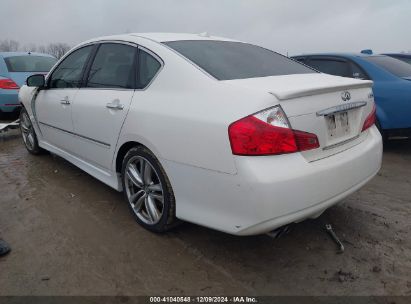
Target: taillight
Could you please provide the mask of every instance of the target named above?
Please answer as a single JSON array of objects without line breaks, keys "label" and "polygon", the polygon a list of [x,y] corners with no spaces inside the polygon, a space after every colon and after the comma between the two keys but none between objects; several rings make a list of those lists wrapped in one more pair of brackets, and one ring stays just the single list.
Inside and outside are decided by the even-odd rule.
[{"label": "taillight", "polygon": [[376,121],[376,107],[374,103],[373,106],[371,113],[367,116],[367,117],[364,123],[362,130],[362,132],[368,129],[374,125]]},{"label": "taillight", "polygon": [[6,78],[4,79],[0,79],[0,89],[19,89],[19,87],[13,80]]},{"label": "taillight", "polygon": [[246,117],[235,122],[230,125],[228,131],[233,155],[250,155],[248,156],[274,155],[292,153],[300,151],[304,151],[318,148],[319,144],[317,135],[291,129],[286,116],[280,106],[274,107]]}]

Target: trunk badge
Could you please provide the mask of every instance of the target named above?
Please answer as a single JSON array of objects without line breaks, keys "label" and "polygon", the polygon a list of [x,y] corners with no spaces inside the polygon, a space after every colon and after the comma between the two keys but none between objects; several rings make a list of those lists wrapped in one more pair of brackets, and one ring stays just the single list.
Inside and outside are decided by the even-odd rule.
[{"label": "trunk badge", "polygon": [[341,93],[341,97],[343,101],[347,101],[351,100],[351,96],[350,92],[346,91],[345,91]]}]

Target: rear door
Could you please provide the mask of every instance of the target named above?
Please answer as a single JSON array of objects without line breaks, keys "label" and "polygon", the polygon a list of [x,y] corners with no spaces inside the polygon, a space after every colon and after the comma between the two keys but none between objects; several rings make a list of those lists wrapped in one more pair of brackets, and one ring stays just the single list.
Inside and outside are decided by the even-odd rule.
[{"label": "rear door", "polygon": [[104,170],[110,170],[112,160],[117,142],[118,136],[127,113],[134,94],[136,71],[137,46],[130,44],[113,42],[100,44],[86,76],[85,86],[81,88],[77,94],[72,108],[76,150],[73,152],[79,157],[88,162]]},{"label": "rear door", "polygon": [[67,152],[71,152],[73,148],[72,104],[81,84],[82,79],[86,64],[91,54],[93,46],[85,46],[73,52],[64,59],[52,73],[47,81],[47,88],[40,91],[34,102],[35,113],[44,141]]}]

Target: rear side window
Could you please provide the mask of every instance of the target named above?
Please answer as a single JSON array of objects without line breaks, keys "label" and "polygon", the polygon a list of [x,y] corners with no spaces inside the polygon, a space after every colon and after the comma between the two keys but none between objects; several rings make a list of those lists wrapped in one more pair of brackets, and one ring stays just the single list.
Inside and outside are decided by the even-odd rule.
[{"label": "rear side window", "polygon": [[188,59],[219,80],[223,80],[240,79],[295,74],[316,73],[315,71],[288,58],[267,49],[246,43],[225,41],[200,40],[194,41],[176,41],[164,43]]},{"label": "rear side window", "polygon": [[26,56],[18,56],[8,57],[4,58],[6,64],[9,72],[48,72],[53,66],[57,61],[55,58],[51,57],[41,56],[28,55]]},{"label": "rear side window", "polygon": [[365,60],[377,65],[378,66],[397,76],[398,77],[411,77],[411,65],[403,61],[387,56],[370,56],[368,57],[363,57]]},{"label": "rear side window", "polygon": [[134,78],[135,72],[134,65],[136,48],[128,45],[113,43],[104,43],[99,48],[90,70],[86,86],[96,88],[133,88]]},{"label": "rear side window", "polygon": [[323,73],[329,74],[337,76],[347,77],[351,77],[352,79],[352,75],[350,75],[350,67],[348,63],[349,62],[337,60],[321,59],[311,59],[308,61],[308,65]]},{"label": "rear side window", "polygon": [[157,73],[161,67],[161,63],[155,58],[151,55],[143,50],[139,50],[139,57],[138,80],[138,85],[137,87],[141,89],[146,87],[151,81]]},{"label": "rear side window", "polygon": [[80,86],[85,65],[90,54],[93,46],[87,46],[73,52],[64,59],[51,75],[49,85],[50,88],[75,88]]}]

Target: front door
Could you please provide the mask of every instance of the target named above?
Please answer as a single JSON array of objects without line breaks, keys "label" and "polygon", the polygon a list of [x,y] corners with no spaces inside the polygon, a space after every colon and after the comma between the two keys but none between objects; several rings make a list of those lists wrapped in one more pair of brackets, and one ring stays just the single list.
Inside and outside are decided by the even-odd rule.
[{"label": "front door", "polygon": [[81,82],[84,69],[93,46],[87,46],[73,52],[64,59],[52,73],[48,80],[46,89],[41,90],[35,100],[34,107],[37,121],[38,121],[43,140],[47,143],[62,150],[70,152],[73,148],[73,134],[74,130],[72,120],[72,107]]}]

